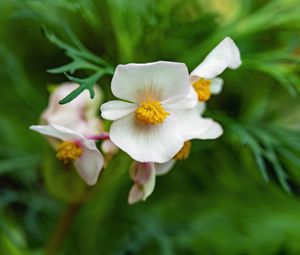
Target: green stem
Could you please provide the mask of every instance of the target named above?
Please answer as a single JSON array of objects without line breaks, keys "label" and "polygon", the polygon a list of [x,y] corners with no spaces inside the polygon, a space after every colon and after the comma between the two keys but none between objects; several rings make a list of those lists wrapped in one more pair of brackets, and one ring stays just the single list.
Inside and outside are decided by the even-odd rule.
[{"label": "green stem", "polygon": [[47,244],[46,249],[46,255],[53,255],[57,254],[58,251],[63,242],[66,235],[75,217],[81,206],[80,204],[70,204],[61,216]]}]

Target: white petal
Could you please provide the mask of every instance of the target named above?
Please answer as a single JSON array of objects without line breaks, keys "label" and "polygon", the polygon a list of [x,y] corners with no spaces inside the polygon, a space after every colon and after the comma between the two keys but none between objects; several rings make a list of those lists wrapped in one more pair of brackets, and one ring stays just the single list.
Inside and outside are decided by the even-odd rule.
[{"label": "white petal", "polygon": [[188,95],[179,99],[174,99],[163,101],[162,104],[166,110],[181,110],[195,107],[198,102],[198,96],[195,90],[192,86],[190,86]]},{"label": "white petal", "polygon": [[222,73],[227,67],[233,69],[238,68],[241,64],[240,52],[238,48],[231,38],[227,37],[217,45],[207,56],[202,63],[198,66],[192,71],[191,76],[196,76],[201,78],[210,79],[215,77]]},{"label": "white petal", "polygon": [[161,101],[173,98],[184,96],[188,94],[189,84],[189,79],[187,67],[182,63],[161,61],[157,62],[144,64],[136,64],[118,65],[114,74],[112,81],[112,92],[116,97],[133,102],[140,102],[148,99],[148,98]]},{"label": "white petal", "polygon": [[212,78],[211,81],[211,93],[214,94],[219,94],[222,90],[224,81],[222,81],[224,80],[218,77],[214,78]]},{"label": "white petal", "polygon": [[171,114],[167,118],[162,124],[154,125],[145,125],[136,120],[135,116],[132,114],[121,119],[114,121],[111,126],[110,133],[110,138],[118,147],[129,154],[134,160],[141,162],[154,162],[163,163],[169,160],[180,150],[183,145],[184,141],[177,126]]},{"label": "white petal", "polygon": [[202,115],[204,112],[206,108],[206,103],[204,102],[199,102],[197,106],[196,107],[195,111],[198,112],[198,115]]},{"label": "white petal", "polygon": [[185,141],[192,139],[196,137],[200,134],[206,131],[210,126],[212,122],[213,121],[209,119],[205,119],[200,116],[204,103],[197,105],[195,108],[186,110],[178,111],[175,112],[178,125],[180,126],[180,129]]},{"label": "white petal", "polygon": [[158,174],[158,176],[166,174],[172,169],[176,162],[175,160],[171,160],[165,163],[155,163],[155,170],[157,176]]},{"label": "white petal", "polygon": [[148,180],[143,185],[144,192],[143,201],[145,201],[152,193],[154,191],[156,178],[154,165],[152,163],[151,165],[152,167],[150,169],[150,175]]},{"label": "white petal", "polygon": [[134,184],[131,189],[128,196],[128,202],[129,204],[133,204],[138,202],[142,200],[144,196],[144,191],[143,187],[137,184]]},{"label": "white petal", "polygon": [[72,130],[71,129],[56,125],[52,124],[48,124],[50,125],[39,125],[31,126],[30,129],[40,133],[44,135],[58,139],[64,141],[68,141],[83,140],[85,139],[81,134],[77,133]]},{"label": "white petal", "polygon": [[206,131],[194,138],[206,140],[207,139],[215,139],[219,137],[223,134],[223,129],[220,124],[214,121],[213,121],[210,126]]},{"label": "white petal", "polygon": [[213,119],[208,118],[204,118],[200,116],[200,112],[201,112],[203,108],[203,104],[199,104],[198,106],[193,109],[185,110],[181,111],[177,111],[176,114],[177,121],[183,136],[185,140],[198,139],[214,139],[221,135],[220,130],[219,128],[216,128],[216,126],[220,127],[221,126],[212,120]]},{"label": "white petal", "polygon": [[135,104],[117,100],[113,100],[115,101],[110,101],[101,105],[100,109],[102,118],[109,120],[116,120],[125,116],[133,112],[134,112],[137,107],[137,105]]},{"label": "white petal", "polygon": [[83,144],[83,152],[80,158],[74,162],[74,164],[79,174],[82,178],[88,185],[92,185],[96,184],[98,177],[100,172],[103,167],[104,161],[104,159],[102,155],[97,148],[94,141],[89,140],[85,140]]}]

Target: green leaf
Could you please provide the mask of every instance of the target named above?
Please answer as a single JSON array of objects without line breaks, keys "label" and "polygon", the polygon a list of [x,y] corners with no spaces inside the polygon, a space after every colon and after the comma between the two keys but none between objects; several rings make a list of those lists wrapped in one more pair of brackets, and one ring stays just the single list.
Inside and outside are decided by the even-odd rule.
[{"label": "green leaf", "polygon": [[98,70],[98,68],[95,68],[95,66],[87,62],[80,60],[74,60],[74,61],[62,66],[56,68],[48,69],[47,72],[55,74],[67,72],[74,73],[76,70],[81,69],[87,69]]},{"label": "green leaf", "polygon": [[31,169],[32,169],[33,166],[36,166],[39,160],[39,158],[35,155],[21,155],[23,156],[19,156],[11,157],[1,161],[0,170],[0,175],[9,173],[10,172],[17,170],[26,169],[26,170]]},{"label": "green leaf", "polygon": [[[92,99],[95,95],[94,86],[99,79],[106,74],[113,74],[114,68],[103,59],[100,57],[96,56],[87,49],[70,29],[65,28],[66,33],[74,45],[71,45],[65,42],[60,39],[53,33],[44,27],[43,26],[42,30],[49,41],[65,51],[65,54],[71,58],[72,62],[56,68],[48,69],[48,72],[57,74],[60,73],[64,73],[69,80],[78,83],[79,87],[73,91],[63,99],[58,102],[61,104],[65,104],[71,101],[87,89],[89,92]],[[69,75],[67,72],[71,74],[75,73],[78,70],[83,70],[92,71],[93,73],[85,78],[78,78],[74,76]]]},{"label": "green leaf", "polygon": [[65,104],[71,101],[84,91],[86,89],[89,91],[91,99],[93,99],[95,95],[94,88],[93,88],[98,79],[105,74],[104,70],[103,72],[98,72],[93,75],[83,79],[78,78],[71,76],[66,73],[65,74],[69,80],[75,82],[79,84],[79,87],[74,90],[64,98],[58,102],[61,104]]}]

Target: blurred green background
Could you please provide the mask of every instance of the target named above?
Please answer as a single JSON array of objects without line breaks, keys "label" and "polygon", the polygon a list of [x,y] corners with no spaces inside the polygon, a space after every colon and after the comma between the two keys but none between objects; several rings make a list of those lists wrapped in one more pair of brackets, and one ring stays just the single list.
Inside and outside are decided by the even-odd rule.
[{"label": "blurred green background", "polygon": [[[298,95],[300,91],[300,0],[72,0],[0,0],[0,164],[0,254],[7,255],[50,254],[54,236],[63,240],[57,254],[73,255],[77,254],[122,255],[141,254],[186,255],[203,254],[207,255],[256,254],[300,254],[300,105]],[[131,185],[128,173],[130,161],[126,155],[120,153],[105,170],[98,183],[84,204],[74,204],[83,184],[75,177],[62,176],[46,140],[28,129],[30,125],[38,123],[40,113],[46,108],[49,94],[47,86],[68,80],[63,74],[51,74],[45,70],[70,63],[70,47],[78,50],[78,39],[93,55],[101,57],[111,68],[121,63],[167,60],[185,62],[191,71],[220,40],[230,35],[240,48],[243,64],[237,71],[228,70],[221,76],[226,80],[223,92],[209,101],[206,115],[215,117],[224,127],[225,133],[219,140],[205,142],[194,141],[190,159],[179,163],[168,175],[158,178],[155,192],[147,201],[131,206],[127,205],[127,195]],[[111,76],[105,76],[98,81],[107,98],[111,98],[110,85]],[[61,236],[53,233],[55,226],[62,222],[69,222],[70,228]],[[75,71],[76,77],[88,77],[93,74],[93,70],[82,70],[78,67]]]}]

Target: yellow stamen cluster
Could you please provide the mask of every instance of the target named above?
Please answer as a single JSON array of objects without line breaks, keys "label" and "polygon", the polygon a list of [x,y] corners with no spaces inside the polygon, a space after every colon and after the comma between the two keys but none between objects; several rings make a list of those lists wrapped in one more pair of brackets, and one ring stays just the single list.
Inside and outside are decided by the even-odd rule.
[{"label": "yellow stamen cluster", "polygon": [[136,113],[136,118],[145,124],[150,124],[154,125],[163,123],[169,114],[163,107],[160,102],[155,100],[153,101],[152,102],[149,98],[147,101],[142,102],[138,108],[136,110],[135,115]]},{"label": "yellow stamen cluster", "polygon": [[190,141],[186,141],[181,149],[173,158],[173,159],[178,160],[182,160],[187,159],[190,153],[191,147],[191,143]]},{"label": "yellow stamen cluster", "polygon": [[206,101],[210,99],[211,95],[211,87],[210,89],[211,84],[211,80],[203,79],[202,78],[193,83],[193,87],[194,87],[198,96],[198,100],[201,101]]},{"label": "yellow stamen cluster", "polygon": [[56,157],[65,164],[71,163],[72,162],[78,159],[82,154],[82,149],[77,143],[73,142],[69,142],[65,141],[66,142],[62,142],[58,147]]}]

